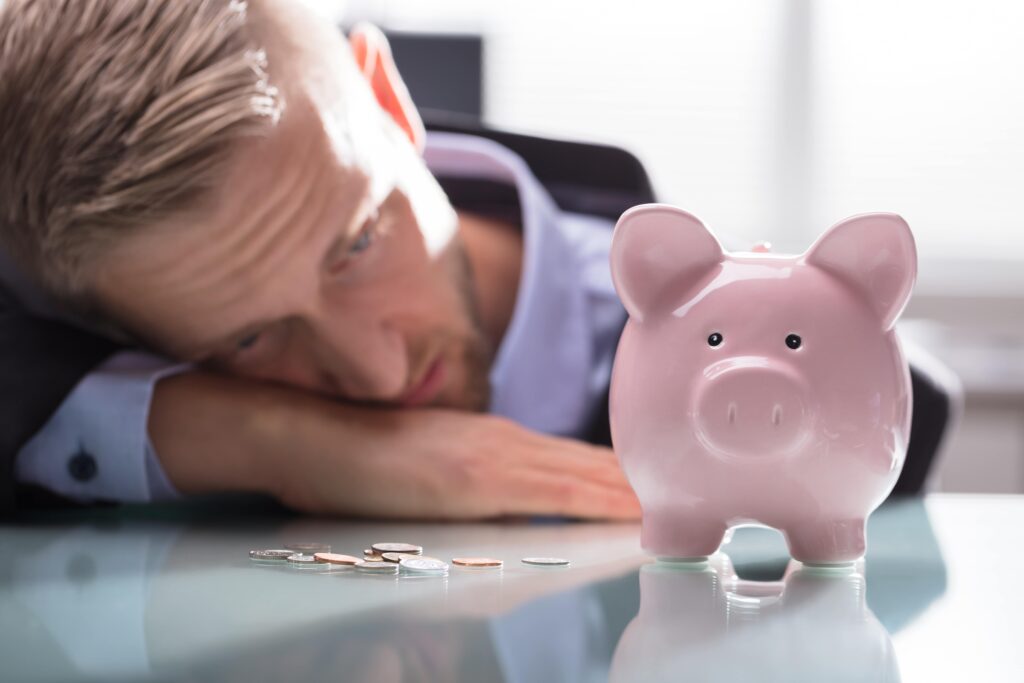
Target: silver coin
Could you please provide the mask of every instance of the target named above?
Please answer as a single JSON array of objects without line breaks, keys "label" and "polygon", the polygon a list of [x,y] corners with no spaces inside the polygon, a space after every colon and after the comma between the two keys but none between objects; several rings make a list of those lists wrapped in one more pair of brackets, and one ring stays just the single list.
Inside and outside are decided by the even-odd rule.
[{"label": "silver coin", "polygon": [[331,547],[329,544],[317,543],[309,543],[297,542],[295,543],[286,543],[284,547],[291,550],[294,553],[298,553],[312,555],[318,552],[331,552]]},{"label": "silver coin", "polygon": [[524,564],[539,566],[567,566],[571,563],[568,559],[551,557],[527,557],[521,559]]},{"label": "silver coin", "polygon": [[397,574],[399,570],[398,565],[390,562],[361,561],[355,565],[355,569],[360,572],[376,574]]},{"label": "silver coin", "polygon": [[284,562],[291,555],[295,552],[288,549],[262,549],[260,550],[249,550],[249,557],[254,560],[261,561]]},{"label": "silver coin", "polygon": [[449,565],[442,561],[430,558],[402,558],[398,565],[404,570],[420,573],[441,574],[445,573],[449,570]]},{"label": "silver coin", "polygon": [[379,542],[372,545],[372,549],[375,553],[383,555],[386,552],[393,552],[417,555],[421,555],[424,547],[416,545],[402,542]]},{"label": "silver coin", "polygon": [[287,558],[287,562],[291,565],[305,567],[315,567],[322,566],[314,556],[300,553],[294,553]]}]

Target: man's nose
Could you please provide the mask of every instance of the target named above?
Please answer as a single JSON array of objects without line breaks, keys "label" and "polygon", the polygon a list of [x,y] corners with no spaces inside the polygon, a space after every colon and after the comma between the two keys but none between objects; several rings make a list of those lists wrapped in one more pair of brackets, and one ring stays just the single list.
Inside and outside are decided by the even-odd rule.
[{"label": "man's nose", "polygon": [[332,316],[328,316],[321,322],[317,335],[321,340],[318,358],[322,382],[330,389],[350,399],[384,401],[395,400],[404,391],[409,372],[407,352],[403,338],[399,331],[386,320]]}]

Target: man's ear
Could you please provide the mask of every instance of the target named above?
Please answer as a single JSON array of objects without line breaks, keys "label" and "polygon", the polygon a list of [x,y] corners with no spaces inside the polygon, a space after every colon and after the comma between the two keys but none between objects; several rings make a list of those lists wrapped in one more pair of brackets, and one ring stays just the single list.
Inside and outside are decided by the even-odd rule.
[{"label": "man's ear", "polygon": [[803,258],[805,262],[831,272],[846,282],[862,291],[878,315],[884,330],[890,329],[910,298],[917,272],[917,259],[915,241],[908,225],[900,216],[890,213],[859,214],[844,220],[829,229],[808,249]]},{"label": "man's ear", "polygon": [[686,292],[726,257],[717,240],[695,216],[673,206],[658,204],[633,206],[620,217],[613,234],[610,257],[611,275],[618,295],[631,317],[639,321],[675,307]]},{"label": "man's ear", "polygon": [[376,99],[384,111],[394,120],[410,139],[417,150],[422,153],[425,143],[425,130],[424,125],[394,62],[389,45],[385,36],[376,26],[366,23],[359,23],[351,29],[348,37],[357,65],[370,85]]}]

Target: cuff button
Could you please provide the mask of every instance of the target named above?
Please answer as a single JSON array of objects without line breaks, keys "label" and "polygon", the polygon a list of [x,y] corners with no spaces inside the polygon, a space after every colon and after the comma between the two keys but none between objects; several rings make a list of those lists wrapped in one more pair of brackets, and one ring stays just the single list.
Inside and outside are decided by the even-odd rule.
[{"label": "cuff button", "polygon": [[92,480],[97,475],[98,467],[97,462],[93,456],[84,452],[79,452],[69,459],[68,464],[68,470],[72,478],[80,482],[84,482]]}]

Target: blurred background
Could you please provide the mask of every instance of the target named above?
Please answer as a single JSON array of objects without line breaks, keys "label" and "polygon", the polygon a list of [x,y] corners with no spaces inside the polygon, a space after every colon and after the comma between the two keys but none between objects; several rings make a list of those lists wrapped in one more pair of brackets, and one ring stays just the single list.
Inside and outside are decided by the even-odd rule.
[{"label": "blurred background", "polygon": [[853,213],[891,210],[906,217],[917,238],[921,268],[915,293],[900,324],[901,335],[924,345],[953,369],[964,386],[964,418],[939,462],[938,489],[947,491],[1024,492],[1024,81],[1024,4],[995,0],[956,2],[913,0],[776,0],[662,1],[532,0],[498,3],[463,0],[308,0],[346,27],[366,19],[388,32],[400,68],[418,106],[478,115],[491,126],[537,135],[618,145],[636,154],[647,168],[660,199],[690,210],[712,228],[754,242],[768,239],[778,252],[801,252],[828,226]]}]

